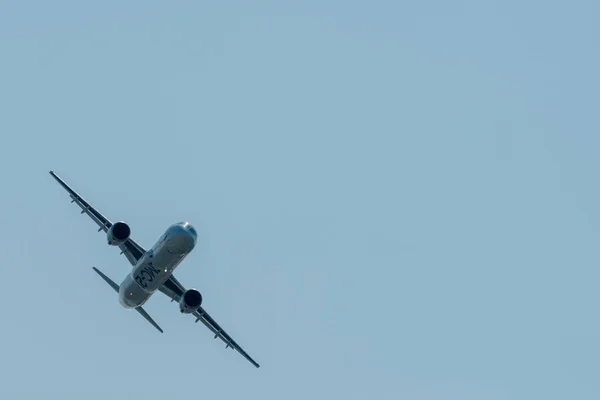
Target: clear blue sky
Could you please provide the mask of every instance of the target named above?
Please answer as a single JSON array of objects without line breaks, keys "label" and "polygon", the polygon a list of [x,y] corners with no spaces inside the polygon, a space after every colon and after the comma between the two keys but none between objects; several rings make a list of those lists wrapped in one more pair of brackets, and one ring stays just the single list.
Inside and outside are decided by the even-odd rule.
[{"label": "clear blue sky", "polygon": [[[268,1],[102,1],[4,1],[0,3],[0,145],[2,273],[0,351],[0,398],[127,399],[139,396],[149,399],[357,399],[473,400],[600,399],[600,324],[598,315],[600,270],[599,110],[600,71],[598,1],[345,1],[309,0],[300,2]],[[187,219],[198,227],[200,243],[175,273],[185,285],[201,289],[207,311],[263,366],[257,370],[159,294],[146,307],[166,331],[162,336],[135,312],[121,308],[113,291],[91,270],[94,265],[119,282],[130,268],[46,172],[51,168],[111,219],[129,221],[135,239],[148,248],[171,223]]]}]

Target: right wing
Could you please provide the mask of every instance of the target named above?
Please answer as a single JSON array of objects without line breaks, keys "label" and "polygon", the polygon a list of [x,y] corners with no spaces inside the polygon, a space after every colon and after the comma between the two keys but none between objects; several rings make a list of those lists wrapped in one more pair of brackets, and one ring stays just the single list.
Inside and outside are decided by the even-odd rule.
[{"label": "right wing", "polygon": [[[199,309],[192,314],[196,317],[196,322],[200,321],[210,330],[215,334],[214,338],[219,338],[226,343],[226,348],[231,347],[237,351],[258,369],[261,366],[251,358],[217,323],[201,306]],[[161,292],[169,297],[174,301],[179,301],[185,290],[184,286],[176,279],[174,275],[171,275],[167,281],[158,288]]]},{"label": "right wing", "polygon": [[[107,232],[112,225],[112,222],[105,217],[65,183],[65,182],[52,171],[48,171],[58,183],[69,193],[72,200],[71,202],[74,202],[82,209],[81,214],[86,213],[99,227],[98,232],[102,231]],[[121,251],[127,258],[132,266],[136,265],[139,259],[145,254],[146,250],[131,238],[118,247],[122,250]]]},{"label": "right wing", "polygon": [[224,342],[226,343],[226,348],[231,347],[236,350],[258,369],[261,366],[253,360],[231,337],[227,334],[207,312],[201,307],[192,314],[197,317],[196,322],[200,321],[215,334],[215,339],[218,337]]}]

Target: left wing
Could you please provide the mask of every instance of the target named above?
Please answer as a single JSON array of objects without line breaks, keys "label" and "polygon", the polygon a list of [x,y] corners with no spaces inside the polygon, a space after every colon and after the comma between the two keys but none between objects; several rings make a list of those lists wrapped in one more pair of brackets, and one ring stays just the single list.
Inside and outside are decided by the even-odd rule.
[{"label": "left wing", "polygon": [[[192,314],[196,317],[196,322],[200,321],[215,334],[215,340],[218,336],[222,341],[226,343],[226,348],[230,347],[236,350],[257,368],[261,367],[228,335],[206,311],[201,307]],[[171,275],[169,279],[159,288],[161,292],[169,297],[174,301],[179,302],[181,297],[185,291],[184,286],[176,279],[174,275]]]},{"label": "left wing", "polygon": [[[112,222],[105,217],[65,183],[65,182],[52,171],[49,171],[50,175],[69,193],[73,203],[74,202],[82,209],[81,214],[86,213],[99,227],[98,232],[102,231],[107,232],[112,225]],[[122,250],[121,251],[127,258],[132,266],[136,265],[138,260],[143,256],[146,251],[143,247],[138,244],[131,238],[118,247]]]}]

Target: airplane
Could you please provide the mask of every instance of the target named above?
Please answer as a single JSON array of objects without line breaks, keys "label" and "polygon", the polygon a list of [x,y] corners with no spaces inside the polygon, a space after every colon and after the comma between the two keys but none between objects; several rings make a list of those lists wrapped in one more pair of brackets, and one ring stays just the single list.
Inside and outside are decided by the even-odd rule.
[{"label": "airplane", "polygon": [[50,175],[70,194],[71,203],[75,203],[82,209],[81,214],[86,213],[99,227],[98,232],[105,231],[108,245],[117,246],[129,261],[132,268],[120,285],[116,283],[96,268],[92,267],[95,272],[118,293],[119,302],[125,309],[134,309],[159,331],[163,333],[161,328],[142,307],[155,292],[159,291],[177,303],[182,314],[191,314],[196,317],[195,323],[199,321],[215,334],[214,339],[219,338],[229,347],[236,350],[258,369],[260,367],[217,323],[201,306],[203,298],[200,292],[194,288],[186,289],[173,275],[174,270],[195,247],[197,239],[197,232],[189,222],[182,222],[171,225],[158,240],[151,249],[146,250],[130,237],[131,231],[129,225],[122,221],[112,223],[69,186],[51,170]]}]

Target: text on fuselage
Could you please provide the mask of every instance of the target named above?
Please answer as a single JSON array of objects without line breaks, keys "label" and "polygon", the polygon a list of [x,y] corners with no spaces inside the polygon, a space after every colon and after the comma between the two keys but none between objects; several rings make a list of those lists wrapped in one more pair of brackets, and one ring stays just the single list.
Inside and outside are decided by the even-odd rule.
[{"label": "text on fuselage", "polygon": [[148,264],[139,270],[135,275],[134,279],[142,288],[146,289],[149,283],[153,282],[160,273],[160,270],[156,268],[150,264]]}]

